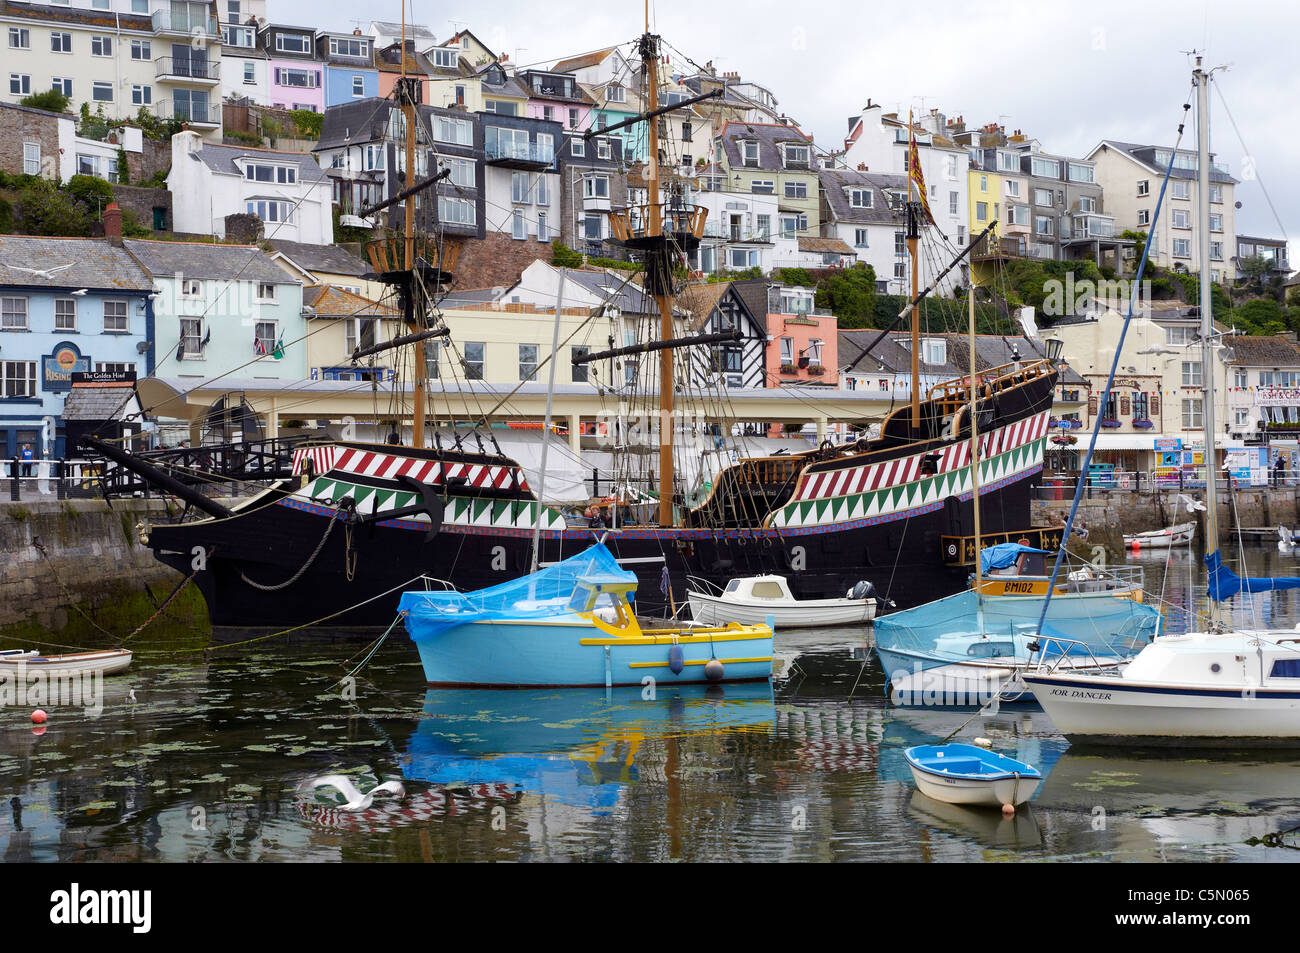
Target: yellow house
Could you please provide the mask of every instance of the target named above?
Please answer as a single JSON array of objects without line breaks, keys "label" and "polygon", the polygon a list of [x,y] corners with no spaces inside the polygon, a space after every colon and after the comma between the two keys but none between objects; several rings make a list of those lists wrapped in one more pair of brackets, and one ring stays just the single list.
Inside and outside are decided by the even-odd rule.
[{"label": "yellow house", "polygon": [[991,222],[996,220],[1000,223],[993,236],[999,236],[1002,232],[1001,212],[1002,206],[1001,196],[1002,192],[1001,176],[995,173],[973,169],[968,172],[969,182],[969,209],[968,216],[970,237],[978,236]]},{"label": "yellow house", "polygon": [[322,284],[304,288],[303,296],[308,334],[306,341],[309,379],[314,380],[390,380],[409,358],[405,349],[394,348],[352,363],[351,355],[354,350],[391,340],[403,332],[399,312],[393,308],[336,286]]}]

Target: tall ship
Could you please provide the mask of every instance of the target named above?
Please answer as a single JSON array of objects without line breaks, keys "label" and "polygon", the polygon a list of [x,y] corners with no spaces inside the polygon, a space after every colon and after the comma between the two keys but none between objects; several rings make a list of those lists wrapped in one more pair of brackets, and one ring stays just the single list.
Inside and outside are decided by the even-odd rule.
[{"label": "tall ship", "polygon": [[[911,399],[882,419],[877,434],[847,443],[731,460],[716,471],[706,494],[689,495],[674,465],[680,428],[668,425],[658,437],[656,501],[636,509],[641,518],[595,527],[547,501],[544,486],[532,487],[518,461],[499,453],[467,451],[464,441],[439,441],[428,420],[433,403],[422,375],[411,376],[412,444],[320,440],[301,445],[293,452],[293,476],[229,507],[108,443],[94,442],[95,449],[186,503],[195,518],[148,526],[146,539],[155,556],[201,588],[216,631],[313,626],[356,629],[391,623],[399,593],[421,577],[467,590],[485,588],[562,559],[601,538],[623,567],[639,576],[637,607],[640,614],[673,614],[686,598],[688,576],[723,585],[738,574],[785,574],[796,598],[836,598],[864,579],[901,608],[965,588],[974,531],[972,489],[979,486],[984,540],[1030,538],[1039,546],[1052,541],[1029,529],[1031,485],[1041,469],[1058,369],[1047,359],[978,371],[920,392],[921,304],[934,287],[919,288],[918,241],[929,217],[918,175],[910,175],[905,215],[911,270],[911,299],[884,336],[910,324]],[[674,337],[674,305],[685,255],[701,243],[707,211],[661,180],[657,162],[646,163],[646,204],[610,211],[611,231],[642,264],[641,288],[659,308],[658,339],[585,357],[592,362],[631,352],[659,354],[657,388],[644,395],[663,420],[671,420],[681,355],[720,336]],[[402,234],[374,238],[365,249],[375,275],[391,288],[409,332],[381,346],[411,348],[414,368],[424,367],[426,342],[446,332],[437,303],[452,279],[460,248],[453,239],[416,236],[414,214],[404,214]],[[647,29],[637,42],[646,109],[625,124],[644,123],[650,158],[659,155],[659,118],[696,100],[660,105],[661,40]],[[403,75],[392,94],[406,117],[406,187],[394,200],[406,203],[445,174],[415,180],[417,80]],[[972,447],[964,413],[972,386],[978,387],[979,483],[972,481]],[[977,236],[947,268],[952,269],[985,236]],[[817,397],[805,390],[798,399],[815,404]],[[920,166],[913,143],[908,164]]]}]

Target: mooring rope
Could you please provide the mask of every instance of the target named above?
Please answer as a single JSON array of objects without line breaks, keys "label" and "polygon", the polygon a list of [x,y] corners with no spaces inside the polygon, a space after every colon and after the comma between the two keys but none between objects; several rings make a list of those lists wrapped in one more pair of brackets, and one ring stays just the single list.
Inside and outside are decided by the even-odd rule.
[{"label": "mooring rope", "polygon": [[[337,514],[329,519],[324,533],[312,553],[296,573],[287,580],[275,585],[267,585],[258,583],[252,580],[240,569],[240,577],[244,582],[256,589],[266,592],[276,592],[287,588],[299,580],[315,562],[329,537],[336,523],[340,519]],[[348,580],[351,581],[351,573]]]}]

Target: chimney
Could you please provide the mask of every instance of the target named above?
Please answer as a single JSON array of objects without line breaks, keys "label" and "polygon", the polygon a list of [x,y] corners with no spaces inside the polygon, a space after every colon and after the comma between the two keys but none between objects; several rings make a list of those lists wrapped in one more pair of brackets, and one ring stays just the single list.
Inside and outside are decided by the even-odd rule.
[{"label": "chimney", "polygon": [[356,36],[360,36],[362,35],[362,31],[358,28],[354,28],[353,35]]},{"label": "chimney", "polygon": [[1279,333],[1277,336],[1293,344],[1297,343],[1297,332],[1293,331],[1285,331]]},{"label": "chimney", "polygon": [[122,238],[122,213],[119,206],[114,202],[110,202],[104,209],[102,215],[102,221],[105,236],[111,244],[120,245]]}]

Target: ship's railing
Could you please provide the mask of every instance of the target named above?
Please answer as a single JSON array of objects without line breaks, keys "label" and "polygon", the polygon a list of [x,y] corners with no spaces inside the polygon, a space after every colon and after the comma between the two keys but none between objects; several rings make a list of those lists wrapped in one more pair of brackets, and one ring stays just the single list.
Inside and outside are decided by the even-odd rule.
[{"label": "ship's railing", "polygon": [[[305,435],[256,441],[141,451],[135,456],[162,469],[179,482],[192,486],[221,486],[225,492],[236,491],[242,483],[257,486],[293,476],[293,450],[308,439]],[[117,496],[148,495],[156,490],[147,480],[114,462],[91,456],[89,464],[82,468],[79,489],[94,490],[96,495]]]},{"label": "ship's railing", "polygon": [[698,239],[704,234],[708,211],[706,207],[688,204],[653,203],[613,209],[607,214],[612,234],[619,242],[651,237],[657,234],[670,235],[689,235]]},{"label": "ship's railing", "polygon": [[418,236],[414,238],[414,260],[408,263],[406,255],[406,239],[402,236],[390,236],[367,241],[364,246],[367,257],[377,273],[406,271],[413,267],[415,263],[421,260],[436,270],[453,274],[461,251],[460,242],[444,241],[440,243],[428,236]]},{"label": "ship's railing", "polygon": [[[976,383],[981,389],[981,399],[987,399],[1028,382],[1048,375],[1054,371],[1052,363],[1044,358],[1028,362],[1015,362],[980,371],[975,375]],[[936,402],[941,415],[948,416],[969,404],[970,377],[963,377],[943,382],[930,388],[926,399]]]}]

